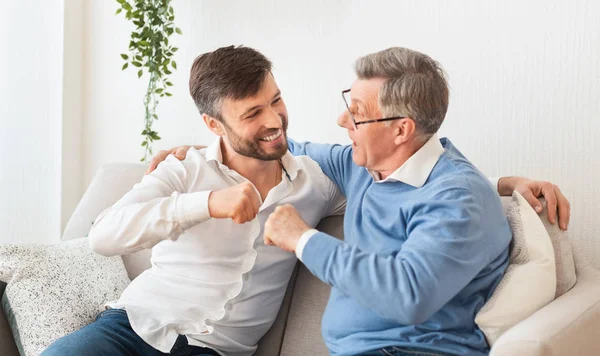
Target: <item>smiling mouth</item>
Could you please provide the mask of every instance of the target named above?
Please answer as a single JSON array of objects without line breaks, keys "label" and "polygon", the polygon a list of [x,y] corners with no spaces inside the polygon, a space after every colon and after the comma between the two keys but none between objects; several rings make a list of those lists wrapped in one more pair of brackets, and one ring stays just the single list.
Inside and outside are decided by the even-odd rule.
[{"label": "smiling mouth", "polygon": [[258,140],[265,142],[271,142],[276,140],[282,135],[282,131],[280,128],[275,134],[261,138]]}]

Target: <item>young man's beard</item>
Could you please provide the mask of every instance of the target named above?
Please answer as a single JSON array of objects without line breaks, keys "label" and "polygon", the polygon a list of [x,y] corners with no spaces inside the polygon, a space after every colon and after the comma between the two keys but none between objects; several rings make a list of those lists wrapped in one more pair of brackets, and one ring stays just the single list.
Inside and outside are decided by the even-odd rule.
[{"label": "young man's beard", "polygon": [[[228,135],[230,145],[237,154],[265,161],[278,160],[285,155],[288,149],[287,136],[287,127],[288,125],[287,118],[282,117],[282,132],[283,140],[278,146],[272,147],[272,151],[268,153],[260,146],[259,137],[266,137],[270,132],[262,132],[261,134],[250,140],[245,140],[235,133],[235,132],[227,123],[223,122],[226,131]],[[273,135],[276,131],[271,133]]]}]

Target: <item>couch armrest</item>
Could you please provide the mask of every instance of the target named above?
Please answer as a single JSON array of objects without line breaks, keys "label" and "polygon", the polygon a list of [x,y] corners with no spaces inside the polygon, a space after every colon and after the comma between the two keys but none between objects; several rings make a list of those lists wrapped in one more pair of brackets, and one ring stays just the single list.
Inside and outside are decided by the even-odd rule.
[{"label": "couch armrest", "polygon": [[588,267],[578,272],[576,285],[569,291],[544,307],[522,322],[510,329],[498,339],[491,351],[490,356],[556,356],[563,355],[596,356],[600,347],[600,272]]},{"label": "couch armrest", "polygon": [[[0,355],[5,356],[20,356],[14,340],[12,332],[6,317],[2,309],[0,307]],[[0,298],[3,296],[6,284],[0,281]]]}]

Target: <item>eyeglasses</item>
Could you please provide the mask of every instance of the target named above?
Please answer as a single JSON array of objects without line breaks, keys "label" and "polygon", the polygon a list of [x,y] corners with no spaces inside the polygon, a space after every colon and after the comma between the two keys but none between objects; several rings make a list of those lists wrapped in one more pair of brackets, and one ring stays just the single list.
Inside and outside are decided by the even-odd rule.
[{"label": "eyeglasses", "polygon": [[373,120],[369,120],[357,122],[354,115],[350,109],[349,101],[351,101],[347,97],[348,93],[350,93],[351,89],[347,89],[342,91],[342,95],[344,102],[351,117],[351,118],[355,131],[358,127],[358,125],[371,123],[388,121],[407,118],[408,117],[402,116],[383,118]]}]

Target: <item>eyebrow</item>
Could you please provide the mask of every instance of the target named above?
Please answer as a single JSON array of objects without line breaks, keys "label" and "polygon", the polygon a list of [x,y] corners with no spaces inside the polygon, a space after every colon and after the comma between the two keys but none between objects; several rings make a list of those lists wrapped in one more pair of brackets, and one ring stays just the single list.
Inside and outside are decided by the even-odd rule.
[{"label": "eyebrow", "polygon": [[[240,116],[240,118],[242,118],[249,114],[251,112],[262,107],[262,105],[257,105],[248,109],[243,113]],[[281,95],[281,91],[279,89],[275,95],[274,95],[272,100],[276,98]]]}]

